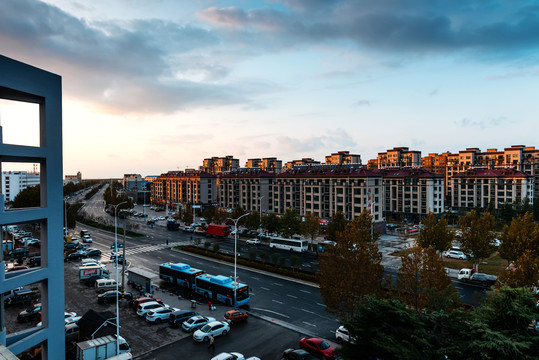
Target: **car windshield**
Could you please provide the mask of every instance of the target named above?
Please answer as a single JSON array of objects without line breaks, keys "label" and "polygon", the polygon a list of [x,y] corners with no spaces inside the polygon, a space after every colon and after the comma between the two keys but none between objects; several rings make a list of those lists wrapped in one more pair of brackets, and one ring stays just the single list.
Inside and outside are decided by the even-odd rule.
[{"label": "car windshield", "polygon": [[191,318],[187,320],[186,322],[187,324],[191,324],[196,320],[194,318]]},{"label": "car windshield", "polygon": [[209,332],[211,330],[211,326],[207,325],[205,325],[199,330],[205,333]]},{"label": "car windshield", "polygon": [[324,350],[328,349],[330,346],[324,341],[320,342],[318,345],[319,349]]}]

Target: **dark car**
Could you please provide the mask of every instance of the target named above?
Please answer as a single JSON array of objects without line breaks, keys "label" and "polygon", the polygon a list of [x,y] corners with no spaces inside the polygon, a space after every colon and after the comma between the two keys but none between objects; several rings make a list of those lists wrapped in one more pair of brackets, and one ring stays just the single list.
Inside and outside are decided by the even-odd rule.
[{"label": "dark car", "polygon": [[34,256],[29,259],[28,264],[31,267],[36,267],[41,266],[41,256]]},{"label": "dark car", "polygon": [[18,248],[10,250],[7,254],[7,258],[14,258],[19,259],[28,257],[28,255],[29,253],[27,249],[23,248]]},{"label": "dark car", "polygon": [[81,251],[77,251],[67,254],[64,259],[65,261],[72,260],[79,260],[82,258],[86,257],[86,253]]},{"label": "dark car", "polygon": [[327,342],[322,339],[313,337],[305,337],[301,339],[299,344],[301,348],[305,350],[316,357],[331,360],[335,359],[336,355],[335,349],[328,344]]},{"label": "dark car", "polygon": [[236,323],[245,321],[248,319],[248,315],[246,312],[238,310],[230,310],[226,312],[224,316],[226,320],[230,323]]},{"label": "dark car", "polygon": [[97,280],[105,278],[103,276],[99,275],[93,275],[84,280],[84,284],[89,287],[94,287]]},{"label": "dark car", "polygon": [[85,250],[87,256],[90,257],[97,256],[101,256],[102,252],[100,251],[102,250],[89,248]]},{"label": "dark car", "polygon": [[67,252],[71,252],[76,250],[78,245],[77,244],[72,242],[67,242],[69,243],[64,243],[64,251]]},{"label": "dark car", "polygon": [[315,358],[305,350],[301,349],[293,349],[289,348],[284,351],[282,356],[282,360],[315,360]]},{"label": "dark car", "polygon": [[19,313],[17,317],[17,321],[20,322],[27,322],[35,320],[38,317],[41,310],[41,303],[37,303],[37,304],[31,306]]},{"label": "dark car", "polygon": [[[98,303],[102,304],[106,304],[111,303],[116,301],[117,294],[116,290],[110,290],[98,295]],[[130,300],[134,297],[133,296],[131,292],[126,292],[118,291],[118,295],[119,299],[123,299]]]},{"label": "dark car", "polygon": [[169,321],[169,326],[173,328],[177,328],[181,326],[183,322],[194,316],[200,315],[199,314],[193,311],[187,310],[180,310],[174,312],[170,314]]}]

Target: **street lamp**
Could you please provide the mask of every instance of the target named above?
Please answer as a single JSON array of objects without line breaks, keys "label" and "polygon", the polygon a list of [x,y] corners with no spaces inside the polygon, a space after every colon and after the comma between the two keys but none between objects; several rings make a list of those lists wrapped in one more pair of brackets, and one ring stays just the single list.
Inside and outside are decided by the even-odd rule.
[{"label": "street lamp", "polygon": [[[116,270],[116,312],[117,316],[116,325],[117,334],[116,345],[116,353],[119,354],[119,294],[118,283],[119,279],[118,268],[118,251],[117,228],[117,208],[121,205],[127,203],[127,201],[124,201],[116,205],[112,204],[107,205],[114,207],[115,225],[114,224],[115,230],[115,241],[114,246],[116,257],[115,256]],[[125,257],[124,260],[125,262]]]},{"label": "street lamp", "polygon": [[236,309],[236,298],[237,278],[237,274],[236,276],[237,270],[237,237],[238,233],[237,224],[240,219],[250,214],[246,213],[236,219],[228,218],[225,220],[230,220],[235,223],[234,224],[235,228],[234,245],[234,309]]},{"label": "street lamp", "polygon": [[260,196],[259,199],[260,218],[259,223],[259,239],[261,243],[262,232],[261,225],[262,225],[261,220],[262,216],[262,212],[261,201],[264,196]]}]

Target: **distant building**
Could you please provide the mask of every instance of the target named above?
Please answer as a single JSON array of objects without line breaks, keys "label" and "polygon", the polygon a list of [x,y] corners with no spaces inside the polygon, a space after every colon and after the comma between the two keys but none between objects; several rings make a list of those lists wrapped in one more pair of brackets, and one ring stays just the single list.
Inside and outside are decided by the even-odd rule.
[{"label": "distant building", "polygon": [[283,170],[289,170],[296,166],[307,165],[321,165],[320,161],[316,161],[311,158],[304,158],[300,160],[293,160],[286,163]]},{"label": "distant building", "polygon": [[80,183],[82,180],[82,175],[80,171],[78,171],[76,175],[65,175],[64,180],[64,184],[66,184],[70,182],[75,183]]},{"label": "distant building", "polygon": [[29,187],[35,186],[40,184],[40,174],[38,173],[23,171],[3,171],[2,174],[2,192],[5,196],[5,200],[10,202],[14,200],[17,195],[23,190]]},{"label": "distant building", "polygon": [[350,164],[354,164],[361,165],[361,159],[360,155],[354,155],[349,153],[349,151],[340,151],[336,153],[334,153],[325,157],[325,162],[324,164],[328,165],[332,164],[337,165]]},{"label": "distant building", "polygon": [[262,159],[258,158],[248,159],[245,165],[245,168],[250,169],[260,169],[260,170],[275,174],[278,174],[282,172],[282,161],[274,157],[264,158]]},{"label": "distant building", "polygon": [[389,167],[401,167],[399,166],[417,167],[421,166],[421,151],[410,151],[408,147],[396,147],[394,148],[378,154],[377,161],[377,165],[378,169]]},{"label": "distant building", "polygon": [[215,157],[204,159],[203,164],[198,170],[211,174],[215,174],[223,172],[228,172],[237,170],[239,167],[239,159],[234,159],[231,155],[223,157]]},{"label": "distant building", "polygon": [[273,212],[273,186],[275,174],[258,169],[241,169],[234,172],[220,174],[218,180],[218,200],[220,208],[229,209],[233,209],[240,205],[244,211]]},{"label": "distant building", "polygon": [[140,174],[124,174],[122,181],[122,184],[125,191],[138,190],[145,190],[146,181],[145,183],[145,181]]},{"label": "distant building", "polygon": [[183,204],[217,204],[217,176],[203,171],[170,171],[167,173],[161,174],[153,183],[151,187],[151,203],[162,206],[168,205],[174,207]]}]

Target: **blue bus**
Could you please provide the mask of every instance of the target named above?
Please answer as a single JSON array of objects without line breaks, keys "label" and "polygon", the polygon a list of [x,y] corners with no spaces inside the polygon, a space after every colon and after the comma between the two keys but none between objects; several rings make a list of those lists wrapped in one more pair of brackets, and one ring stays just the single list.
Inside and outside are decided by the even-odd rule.
[{"label": "blue bus", "polygon": [[204,273],[204,271],[199,269],[191,268],[191,266],[187,264],[181,263],[165,263],[159,265],[159,275],[160,279],[164,280],[174,285],[177,285],[183,287],[187,287],[192,290],[195,290],[195,277],[200,275]]},{"label": "blue bus", "polygon": [[194,291],[209,300],[221,302],[233,306],[234,304],[234,286],[236,286],[236,306],[241,306],[249,303],[249,288],[247,284],[241,283],[234,283],[233,279],[227,276],[206,274],[203,270],[192,268],[190,265],[182,263],[165,263],[159,265],[159,278],[171,284],[187,288]]},{"label": "blue bus", "polygon": [[215,276],[210,274],[197,275],[195,279],[196,282],[195,291],[205,298],[224,303],[233,306],[234,304],[234,288],[236,285],[236,306],[241,306],[246,304],[250,301],[249,294],[249,289],[247,284],[241,283],[235,283],[232,278],[220,275]]}]

